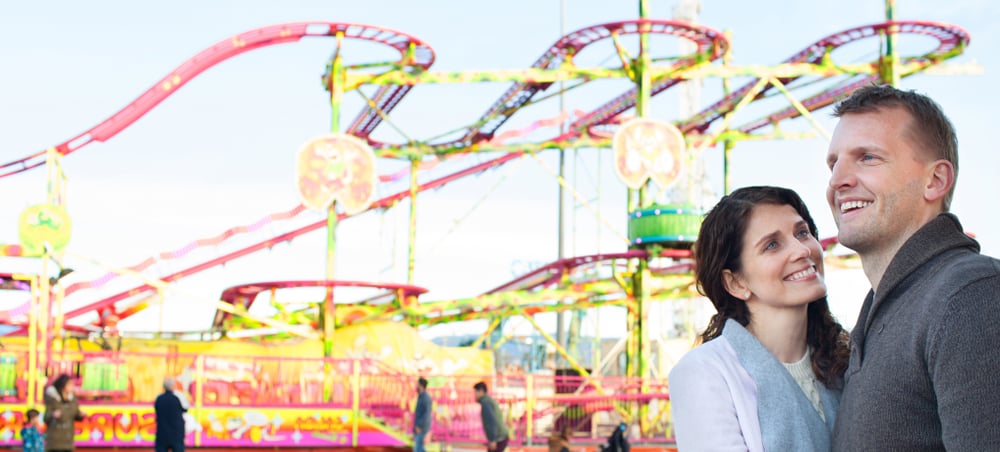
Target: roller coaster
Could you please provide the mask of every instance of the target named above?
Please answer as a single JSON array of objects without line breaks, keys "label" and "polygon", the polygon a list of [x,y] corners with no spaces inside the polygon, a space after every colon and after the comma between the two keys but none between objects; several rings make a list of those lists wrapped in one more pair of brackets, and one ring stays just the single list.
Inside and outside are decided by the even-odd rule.
[{"label": "roller coaster", "polygon": [[[431,377],[430,391],[436,402],[434,441],[447,444],[483,440],[471,387],[476,380],[488,380],[506,412],[516,443],[537,443],[562,421],[602,439],[602,424],[633,423],[643,442],[670,443],[669,394],[665,377],[651,375],[650,341],[644,331],[651,303],[697,296],[692,286],[690,248],[703,207],[692,201],[657,205],[650,181],[630,192],[628,250],[556,260],[474,297],[449,300],[421,300],[428,290],[413,283],[416,195],[547,151],[568,148],[612,149],[615,133],[636,118],[649,118],[649,100],[689,79],[747,77],[752,79],[690,117],[674,120],[692,159],[711,146],[731,147],[740,140],[786,138],[777,124],[827,107],[860,86],[873,83],[893,83],[963,53],[971,38],[959,26],[927,21],[889,21],[856,27],[821,38],[773,66],[737,66],[725,62],[731,45],[723,33],[702,25],[675,20],[642,18],[588,26],[560,38],[528,68],[493,71],[432,71],[437,56],[429,44],[413,36],[379,26],[333,22],[299,22],[262,27],[225,38],[187,60],[109,118],[63,142],[0,165],[0,179],[46,166],[52,174],[47,209],[30,214],[19,244],[0,245],[1,255],[42,261],[42,274],[0,274],[1,289],[25,294],[25,303],[0,313],[0,321],[14,330],[3,338],[5,350],[0,357],[0,408],[12,416],[0,416],[0,445],[19,444],[15,435],[26,407],[39,405],[43,386],[59,372],[77,377],[88,418],[78,424],[77,444],[84,447],[149,447],[153,438],[152,400],[160,377],[177,374],[190,397],[199,428],[189,434],[188,444],[198,447],[307,447],[406,446],[413,383],[417,374]],[[374,175],[374,185],[409,180],[408,187],[347,209],[350,184],[337,179],[346,169],[319,173],[325,219],[298,226],[157,278],[148,276],[150,268],[294,220],[309,211],[306,202],[125,267],[109,266],[101,278],[67,284],[49,275],[48,264],[76,254],[37,228],[61,219],[60,161],[93,143],[111,140],[205,71],[237,55],[271,46],[293,44],[307,38],[331,39],[334,49],[322,78],[334,114],[328,139],[347,136],[368,147],[376,159],[409,162],[407,170]],[[117,323],[159,302],[174,282],[320,230],[328,232],[326,279],[250,282],[229,288],[219,295],[210,331],[184,337],[128,338],[118,332]],[[408,198],[411,202],[407,283],[340,280],[334,273],[336,225],[362,214],[387,209]],[[510,87],[478,117],[447,137],[391,143],[371,138],[412,90],[423,84],[509,82]],[[628,312],[624,373],[615,377],[586,366],[534,321],[535,314],[593,309],[618,305]],[[547,340],[573,376],[508,374],[496,371],[492,349],[512,339],[501,332],[503,319],[523,317]],[[572,82],[575,87],[606,79],[628,79],[635,86],[588,111],[565,112],[522,128],[503,128],[518,112],[558,95],[557,82]],[[489,326],[469,348],[441,349],[417,337],[414,327],[485,318]],[[352,41],[384,46],[396,59],[346,64],[343,55]],[[613,46],[621,65],[579,67],[573,57],[597,44]],[[879,42],[879,58],[865,63],[838,63],[835,51],[849,44]],[[787,105],[745,124],[732,124],[735,114],[756,101],[785,97]],[[340,131],[343,95],[364,88],[372,90],[360,112]],[[284,309],[283,293],[303,287],[322,291],[326,296],[302,309]],[[899,34],[929,37],[936,44],[921,52],[903,54],[890,45]],[[653,52],[651,36],[693,44],[692,53]],[[437,164],[479,153],[490,157],[438,175]],[[250,314],[250,307],[268,298],[279,313],[271,317]],[[337,296],[346,288],[366,291],[360,300]],[[113,281],[130,287],[106,294]],[[535,139],[539,131],[559,128],[545,139]],[[371,353],[389,345],[397,354]],[[29,220],[44,213],[48,223]],[[68,300],[78,307],[61,311]]]}]

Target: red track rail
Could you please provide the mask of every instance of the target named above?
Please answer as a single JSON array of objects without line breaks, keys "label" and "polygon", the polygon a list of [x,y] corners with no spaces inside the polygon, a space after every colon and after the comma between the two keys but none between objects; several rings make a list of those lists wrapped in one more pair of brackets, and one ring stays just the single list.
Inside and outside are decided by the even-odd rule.
[{"label": "red track rail", "polygon": [[[125,129],[202,72],[223,61],[248,51],[269,46],[299,41],[304,37],[332,37],[340,33],[346,38],[363,40],[387,45],[400,53],[399,66],[426,69],[434,62],[434,51],[426,44],[412,36],[386,28],[366,25],[330,22],[302,22],[269,26],[248,31],[223,40],[204,50],[183,63],[125,107],[107,119],[83,133],[55,146],[59,154],[68,155],[93,142],[104,142]],[[0,178],[19,173],[45,164],[45,150],[0,166]],[[388,113],[411,87],[405,86],[386,86],[377,93],[379,100],[376,105],[384,112]],[[373,107],[367,106],[361,113],[349,132],[362,132],[375,127],[381,120]],[[412,60],[406,57],[412,47],[414,51]]]},{"label": "red track rail", "polygon": [[[249,309],[260,293],[276,289],[319,287],[333,288],[338,287],[360,287],[385,290],[383,291],[395,292],[400,300],[410,297],[416,297],[427,292],[426,288],[407,284],[337,280],[297,280],[295,281],[284,281],[258,282],[238,285],[225,289],[221,295],[220,300],[235,306],[240,306],[245,309]],[[220,328],[225,320],[231,316],[229,313],[217,310],[213,322],[213,329]]]},{"label": "red track rail", "polygon": [[[695,53],[679,57],[671,67],[678,68],[704,61],[712,61],[722,56],[730,45],[722,34],[710,28],[681,21],[665,20],[630,20],[597,25],[581,29],[568,34],[559,40],[531,66],[535,68],[557,69],[585,48],[599,41],[610,39],[614,36],[637,34],[643,31],[652,34],[670,35],[689,40],[697,44]],[[495,131],[536,94],[548,88],[553,82],[536,83],[520,82],[511,86],[487,111],[482,117],[486,122],[480,127],[470,128],[461,140],[444,144],[450,146],[459,145],[470,146],[476,142],[492,138]],[[674,84],[662,84],[654,88],[654,95]],[[599,109],[586,117],[602,116],[606,113]]]},{"label": "red track rail", "polygon": [[[970,38],[967,31],[955,25],[924,21],[894,21],[861,26],[830,35],[819,40],[781,63],[819,63],[836,48],[860,40],[882,36],[895,26],[897,34],[914,34],[928,36],[938,39],[938,46],[927,53],[917,56],[905,56],[900,60],[904,63],[919,62],[934,64],[942,60],[957,47],[968,45]],[[713,122],[732,110],[735,106],[753,87],[760,79],[754,79],[696,115],[679,123],[678,127],[685,133],[695,132],[704,133]],[[855,77],[850,81],[805,99],[802,103],[810,111],[829,105],[860,87],[878,80],[876,76],[867,75]],[[800,114],[795,108],[790,107],[739,129],[748,132],[779,121],[796,117]],[[762,98],[772,86],[767,85],[755,99]],[[787,85],[799,77],[778,79]]]}]

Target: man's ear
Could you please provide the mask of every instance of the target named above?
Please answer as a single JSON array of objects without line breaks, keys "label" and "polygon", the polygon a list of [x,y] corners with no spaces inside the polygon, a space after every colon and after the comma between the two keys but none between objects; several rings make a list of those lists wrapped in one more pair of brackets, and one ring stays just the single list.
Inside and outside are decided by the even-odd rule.
[{"label": "man's ear", "polygon": [[743,280],[739,276],[728,269],[723,270],[723,283],[726,290],[734,297],[746,301],[749,297],[750,291]]},{"label": "man's ear", "polygon": [[948,161],[943,159],[932,162],[929,169],[928,176],[924,190],[924,197],[927,201],[934,202],[943,199],[955,184],[955,173],[953,165]]}]

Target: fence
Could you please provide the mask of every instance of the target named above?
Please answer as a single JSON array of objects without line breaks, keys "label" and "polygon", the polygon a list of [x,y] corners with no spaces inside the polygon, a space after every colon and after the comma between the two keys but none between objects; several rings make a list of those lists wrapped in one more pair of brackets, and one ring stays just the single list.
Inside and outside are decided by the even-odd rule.
[{"label": "fence", "polygon": [[[196,410],[200,407],[315,407],[319,409],[348,409],[354,414],[373,419],[406,437],[412,429],[412,413],[416,395],[416,376],[400,373],[374,360],[352,359],[322,359],[181,354],[165,349],[145,353],[125,352],[68,352],[54,356],[40,381],[50,381],[61,372],[73,375],[79,389],[78,394],[84,405],[105,403],[150,405],[162,389],[163,376],[176,376]],[[636,442],[671,442],[668,389],[665,380],[632,378],[502,374],[485,376],[467,375],[425,376],[429,381],[428,392],[434,402],[432,441],[442,443],[485,442],[480,419],[480,407],[474,396],[473,384],[483,380],[503,410],[513,444],[542,444],[553,431],[568,426],[577,441],[599,442],[623,421],[633,427]],[[0,396],[4,402],[31,404],[26,398],[26,353],[10,352],[0,354]]]}]

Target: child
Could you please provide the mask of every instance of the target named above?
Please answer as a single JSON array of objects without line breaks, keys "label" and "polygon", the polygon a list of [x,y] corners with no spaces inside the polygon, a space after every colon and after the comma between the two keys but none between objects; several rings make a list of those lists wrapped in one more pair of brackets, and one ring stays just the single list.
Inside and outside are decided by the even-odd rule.
[{"label": "child", "polygon": [[44,452],[45,449],[43,436],[38,429],[40,422],[39,411],[35,409],[29,409],[26,413],[26,417],[24,425],[20,432],[21,437],[23,441],[23,452]]}]

